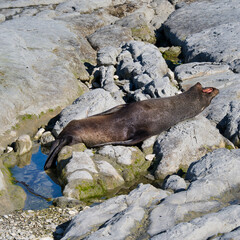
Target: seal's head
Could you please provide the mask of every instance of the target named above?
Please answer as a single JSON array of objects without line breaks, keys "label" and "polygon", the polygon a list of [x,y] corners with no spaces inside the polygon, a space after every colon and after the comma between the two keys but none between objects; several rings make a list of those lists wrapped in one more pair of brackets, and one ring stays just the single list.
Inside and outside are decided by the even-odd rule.
[{"label": "seal's head", "polygon": [[213,87],[207,87],[203,88],[201,84],[198,82],[188,90],[190,95],[190,98],[194,100],[192,100],[192,105],[195,106],[195,110],[200,112],[204,110],[205,108],[209,106],[212,100],[219,92],[219,90]]},{"label": "seal's head", "polygon": [[192,90],[193,88],[198,95],[201,100],[201,101],[206,102],[204,103],[208,105],[210,104],[212,99],[219,93],[219,90],[213,87],[207,87],[203,88],[201,84],[201,83],[197,82],[199,83],[197,83],[192,87],[191,88]]}]

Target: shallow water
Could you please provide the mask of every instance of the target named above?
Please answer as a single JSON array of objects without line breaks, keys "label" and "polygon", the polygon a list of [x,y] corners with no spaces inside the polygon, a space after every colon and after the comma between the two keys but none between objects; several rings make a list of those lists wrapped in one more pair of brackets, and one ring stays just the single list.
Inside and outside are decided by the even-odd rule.
[{"label": "shallow water", "polygon": [[39,146],[37,152],[32,154],[31,160],[30,164],[25,166],[21,168],[17,166],[13,167],[11,171],[18,185],[22,187],[27,194],[27,198],[25,202],[24,210],[33,210],[42,209],[47,207],[52,204],[51,198],[55,198],[61,196],[62,196],[61,187],[57,184],[47,175],[43,169],[47,156],[41,152],[41,147]]}]

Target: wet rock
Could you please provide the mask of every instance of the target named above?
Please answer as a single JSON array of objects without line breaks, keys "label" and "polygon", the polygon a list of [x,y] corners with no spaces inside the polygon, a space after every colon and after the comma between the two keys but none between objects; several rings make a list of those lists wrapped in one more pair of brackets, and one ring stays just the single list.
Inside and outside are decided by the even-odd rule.
[{"label": "wet rock", "polygon": [[65,108],[60,114],[60,119],[56,123],[53,130],[54,135],[58,135],[61,131],[70,121],[75,119],[76,120],[88,117],[102,112],[114,107],[119,104],[111,95],[111,94],[103,89],[96,89],[86,93],[74,101],[73,104]]},{"label": "wet rock", "polygon": [[51,145],[54,141],[55,139],[51,132],[49,131],[47,131],[43,133],[41,137],[41,140],[40,141],[42,146],[49,146],[47,147],[51,146]]},{"label": "wet rock", "polygon": [[92,34],[88,36],[88,40],[93,48],[96,50],[98,50],[104,47],[108,46],[119,47],[121,43],[127,42],[131,40],[132,40],[131,31],[127,28],[115,25],[111,25],[103,27],[102,27]]},{"label": "wet rock", "polygon": [[93,229],[97,229],[87,238],[91,239],[102,238],[108,239],[117,238],[120,236],[124,238],[128,236],[132,231],[136,231],[135,223],[141,224],[144,220],[145,211],[148,206],[153,205],[158,201],[167,196],[168,193],[162,190],[157,189],[150,185],[144,185],[140,184],[138,188],[134,190],[128,195],[122,195],[108,200],[98,205],[89,208],[81,212],[70,224],[66,231],[63,239],[67,239],[71,237],[80,237],[90,233]]},{"label": "wet rock", "polygon": [[45,132],[45,129],[44,128],[40,128],[36,134],[35,133],[34,140],[39,140],[44,132]]},{"label": "wet rock", "polygon": [[166,179],[165,180],[163,184],[163,189],[170,189],[174,191],[175,192],[179,191],[184,190],[187,188],[187,184],[186,184],[185,180],[177,175],[172,175],[170,176]]},{"label": "wet rock", "polygon": [[24,154],[29,152],[32,148],[32,143],[31,139],[29,135],[23,135],[19,137],[16,141],[16,146],[15,144],[16,151],[17,151],[19,155],[24,155]]},{"label": "wet rock", "polygon": [[[111,146],[106,146],[104,147],[94,154],[91,150],[80,150],[80,143],[77,151],[77,146],[70,147],[68,146],[63,148],[59,154],[58,159],[58,164],[57,166],[60,177],[60,181],[64,190],[63,191],[64,196],[75,198],[80,200],[95,197],[104,196],[111,191],[117,191],[120,187],[124,187],[126,185],[133,185],[135,181],[135,178],[145,174],[151,163],[150,161],[146,161],[143,153],[137,147]],[[75,148],[75,151],[70,149]]]},{"label": "wet rock", "polygon": [[65,209],[66,208],[71,208],[79,206],[84,206],[86,205],[82,202],[78,200],[73,198],[69,198],[62,196],[63,197],[58,197],[53,200],[53,205],[58,207],[61,208]]},{"label": "wet rock", "polygon": [[11,174],[8,168],[5,167],[2,163],[2,158],[0,161],[0,215],[8,214],[9,213],[14,211],[15,210],[21,209],[24,207],[24,203],[26,199],[26,194],[23,189],[19,186],[13,184]]},{"label": "wet rock", "polygon": [[[99,172],[100,175],[101,173],[103,180],[104,178],[107,183],[108,184],[105,184],[107,189],[110,190],[115,188],[120,185],[124,184],[124,180],[123,178],[111,164],[106,161],[96,161],[96,164],[98,168]],[[111,180],[111,185],[110,183]]]}]

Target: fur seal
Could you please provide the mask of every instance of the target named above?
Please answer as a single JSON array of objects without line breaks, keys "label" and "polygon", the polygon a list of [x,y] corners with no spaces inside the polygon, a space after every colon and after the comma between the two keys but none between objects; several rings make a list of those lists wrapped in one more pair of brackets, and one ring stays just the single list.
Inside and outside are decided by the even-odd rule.
[{"label": "fur seal", "polygon": [[108,144],[119,145],[134,145],[154,135],[160,134],[162,132],[181,121],[194,117],[204,110],[210,103],[213,98],[219,93],[218,89],[212,87],[202,88],[201,84],[197,83],[188,90],[178,95],[164,98],[152,99],[120,105],[104,112],[81,120],[73,120],[69,122],[56,139],[52,146],[44,167],[45,170],[54,167],[57,155],[65,145],[71,145],[82,142],[88,147],[95,147]]}]

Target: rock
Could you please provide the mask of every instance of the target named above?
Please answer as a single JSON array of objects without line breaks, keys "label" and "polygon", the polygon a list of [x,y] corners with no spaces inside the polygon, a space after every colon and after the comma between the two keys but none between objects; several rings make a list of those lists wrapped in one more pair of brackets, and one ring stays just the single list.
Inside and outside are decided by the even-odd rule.
[{"label": "rock", "polygon": [[91,12],[96,9],[101,8],[107,7],[111,5],[112,4],[112,0],[100,0],[102,1],[96,0],[80,0],[82,1],[75,0],[71,0],[69,1],[65,1],[67,2],[62,1],[63,3],[58,5],[56,9],[58,11],[62,13],[69,13],[74,12],[83,13],[87,13]]},{"label": "rock", "polygon": [[0,23],[4,22],[5,20],[5,16],[2,14],[0,14]]},{"label": "rock", "polygon": [[[72,157],[69,162],[66,166],[66,175],[68,176],[76,171],[81,170],[86,170],[91,173],[98,173],[98,172],[94,163],[90,157],[89,156],[89,155],[83,152],[73,152]],[[78,177],[81,178],[81,176]]]},{"label": "rock", "polygon": [[16,141],[16,151],[17,151],[19,155],[24,155],[24,154],[29,152],[32,148],[32,142],[29,135],[23,135],[19,137]]},{"label": "rock", "polygon": [[105,146],[97,152],[102,155],[107,155],[113,158],[115,158],[117,159],[117,163],[125,165],[129,165],[133,164],[134,160],[132,157],[132,153],[137,151],[136,150],[136,149],[132,147],[118,146],[114,146],[109,145]]},{"label": "rock", "polygon": [[[239,94],[240,94],[239,90],[240,84],[239,82],[235,82],[235,83],[225,87],[225,88],[221,90],[219,94],[212,102],[208,109],[205,109],[204,114],[209,119],[214,121],[222,134],[236,145],[239,146],[240,142],[239,129],[239,103],[240,105],[239,98]],[[236,76],[237,78],[237,73]]]},{"label": "rock", "polygon": [[189,222],[185,223],[180,223],[175,226],[171,229],[157,235],[150,239],[154,240],[166,240],[171,238],[178,239],[194,239],[198,240],[203,239],[208,239],[208,238],[218,234],[228,232],[233,230],[240,225],[240,205],[232,205],[234,206],[229,206],[216,213],[211,213],[206,215],[202,217],[197,218]]},{"label": "rock", "polygon": [[163,189],[170,189],[174,191],[175,192],[179,191],[184,190],[187,188],[187,184],[186,184],[185,180],[177,175],[172,175],[170,176],[166,179],[165,180],[163,184]]},{"label": "rock", "polygon": [[9,8],[20,8],[27,7],[35,5],[43,5],[58,4],[64,1],[65,0],[40,0],[36,2],[33,0],[29,0],[13,1],[9,2],[8,0],[2,0],[0,4],[0,9]]},{"label": "rock", "polygon": [[[193,202],[185,203],[181,201],[181,203],[175,204],[170,204],[166,201],[168,197],[166,198],[165,198],[163,202],[157,206],[150,212],[149,219],[150,224],[147,230],[148,233],[151,237],[156,235],[162,232],[164,232],[172,229],[177,223],[187,221],[190,219],[196,218],[196,216],[198,216],[204,213],[205,214],[215,209],[219,209],[220,204],[216,201]],[[175,198],[175,194],[179,193],[175,193],[173,198]]]},{"label": "rock", "polygon": [[164,0],[155,0],[150,3],[153,8],[155,12],[155,16],[152,19],[150,23],[156,30],[160,28],[162,24],[166,21],[170,14],[175,10],[173,5],[168,2],[170,1]]},{"label": "rock", "polygon": [[[174,45],[182,45],[183,41],[189,36],[207,29],[224,24],[230,23],[234,23],[239,21],[239,9],[236,4],[240,3],[230,2],[228,0],[224,0],[220,2],[216,0],[212,1],[197,1],[191,4],[186,4],[176,10],[168,19],[164,24],[165,33]],[[204,41],[204,39],[199,39],[199,41]]]},{"label": "rock", "polygon": [[47,131],[43,133],[41,137],[41,140],[40,141],[42,146],[51,146],[51,145],[55,140],[55,139],[51,132],[49,131]]},{"label": "rock", "polygon": [[240,229],[239,227],[237,228],[236,229],[231,231],[232,232],[226,233],[218,237],[215,237],[214,240],[232,240],[230,239],[234,240],[238,240],[240,235]]},{"label": "rock", "polygon": [[97,61],[98,65],[115,65],[117,62],[117,57],[121,51],[121,49],[120,48],[116,48],[111,46],[106,46],[108,47],[101,48],[97,53]]},{"label": "rock", "polygon": [[19,186],[13,184],[12,180],[12,176],[8,168],[3,165],[2,163],[2,159],[0,159],[0,215],[2,215],[7,214],[16,210],[22,209],[24,207],[24,203],[26,199],[26,194],[24,190]]},{"label": "rock", "polygon": [[95,32],[92,34],[88,36],[88,40],[93,48],[96,50],[98,50],[104,47],[108,46],[119,47],[121,43],[127,42],[131,40],[132,40],[131,31],[127,28],[115,25],[108,25],[110,26],[105,26],[99,29]]},{"label": "rock", "polygon": [[58,197],[53,200],[53,205],[58,207],[61,208],[65,209],[66,208],[70,208],[78,206],[84,206],[86,205],[82,202],[78,200],[73,198],[69,198],[62,196],[60,197]]},{"label": "rock", "polygon": [[[109,190],[116,188],[116,187],[121,185],[124,184],[124,180],[123,178],[111,164],[106,161],[96,161],[97,166],[100,174],[102,174],[106,182],[107,180],[106,188]],[[109,179],[110,179],[111,183],[110,185]]]},{"label": "rock", "polygon": [[216,74],[230,72],[229,69],[231,68],[226,64],[214,63],[208,62],[196,62],[192,63],[189,63],[180,65],[175,68],[174,73],[177,79],[178,80],[183,81],[188,80],[194,78],[205,77],[211,75],[209,76]]},{"label": "rock", "polygon": [[146,7],[142,7],[133,13],[115,22],[115,26],[116,25],[129,28],[131,30],[133,38],[138,41],[143,41],[151,43],[156,43],[156,40],[154,30],[150,25],[149,23],[152,18],[153,18],[154,14],[154,10],[150,8]]},{"label": "rock", "polygon": [[[221,204],[219,200],[224,204],[224,201],[228,201],[232,199],[227,192],[239,185],[240,179],[236,174],[240,167],[240,151],[238,150],[217,149],[201,158],[200,160],[193,163],[188,170],[187,175],[187,179],[191,182],[186,191],[182,191],[171,195],[165,198],[163,202],[156,207],[150,214],[150,219],[151,223],[149,227],[148,233],[153,236],[164,231],[171,232],[179,221],[182,221],[190,211],[195,212],[188,220],[196,218],[196,213],[206,212],[221,209]],[[231,198],[223,201],[223,195],[224,193]],[[209,201],[212,199],[218,199],[219,196],[221,198],[217,201]],[[188,222],[182,224],[190,224]],[[184,234],[182,239],[185,239]],[[233,223],[235,220],[233,216]],[[202,232],[200,236],[202,236]]]},{"label": "rock", "polygon": [[45,132],[45,129],[44,128],[40,128],[36,134],[35,133],[34,140],[39,140],[44,132]]},{"label": "rock", "polygon": [[6,190],[6,186],[3,174],[2,175],[2,171],[0,171],[0,191]]},{"label": "rock", "polygon": [[175,173],[180,169],[186,170],[190,164],[206,154],[208,152],[216,148],[220,147],[224,147],[227,142],[218,131],[210,121],[203,117],[199,116],[196,118],[179,123],[173,127],[168,131],[164,133],[160,134],[155,143],[154,148],[154,152],[156,155],[156,159],[160,162],[155,173],[156,178],[163,178],[170,174]]},{"label": "rock", "polygon": [[193,34],[187,38],[183,45],[183,53],[185,57],[185,61],[191,62],[204,61],[219,62],[230,63],[235,60],[240,58],[240,51],[238,51],[240,45],[238,41],[240,31],[239,22],[235,22],[231,23],[225,24],[204,30],[198,33]]},{"label": "rock", "polygon": [[[35,17],[23,17],[18,19],[6,21],[1,23],[0,36],[0,42],[1,46],[0,53],[5,59],[2,66],[0,76],[1,82],[0,86],[1,102],[2,109],[8,109],[8,111],[1,111],[0,123],[2,127],[0,131],[1,142],[15,140],[12,136],[4,137],[4,132],[14,127],[18,128],[19,119],[32,118],[57,108],[65,106],[85,90],[84,86],[78,82],[74,74],[79,72],[83,74],[85,67],[82,62],[80,65],[81,59],[86,55],[79,54],[77,50],[84,45],[85,53],[93,50],[89,48],[89,44],[79,34],[77,35],[69,30],[67,25],[60,21],[46,19],[42,19]],[[79,62],[76,66],[75,61]],[[83,71],[80,69],[84,67]]]},{"label": "rock", "polygon": [[114,75],[116,70],[113,65],[111,65],[107,67],[101,66],[99,70],[100,72],[100,79],[101,87],[107,91],[111,93],[113,93],[119,91],[119,87],[115,84],[114,79]]},{"label": "rock", "polygon": [[239,8],[236,7],[236,4],[227,0],[221,1],[221,2],[216,0],[208,2],[198,1],[191,4],[186,4],[174,12],[165,23],[164,26],[165,33],[170,40],[175,45],[179,45],[183,47],[183,53],[185,57],[185,61],[200,61],[223,62],[229,63],[239,58],[238,34],[239,22],[238,15],[239,17]]},{"label": "rock", "polygon": [[93,229],[97,230],[91,234],[87,239],[97,239],[95,238],[103,239],[123,239],[129,235],[132,231],[136,232],[135,223],[141,224],[144,220],[144,216],[146,209],[149,205],[153,204],[165,197],[166,197],[168,193],[162,190],[155,188],[149,184],[145,185],[140,184],[138,188],[134,190],[128,195],[122,195],[108,200],[98,205],[89,208],[79,213],[75,218],[70,224],[65,232],[63,239],[73,238],[87,236],[85,235],[90,233]]},{"label": "rock", "polygon": [[70,121],[75,119],[76,120],[88,117],[102,112],[114,107],[119,104],[116,100],[114,100],[110,93],[102,89],[96,89],[86,93],[74,101],[73,104],[65,108],[60,114],[60,118],[56,123],[54,127],[53,132],[54,135],[58,135],[61,131]]}]

